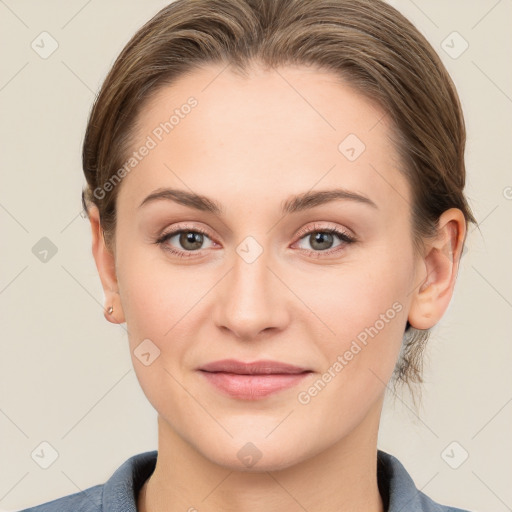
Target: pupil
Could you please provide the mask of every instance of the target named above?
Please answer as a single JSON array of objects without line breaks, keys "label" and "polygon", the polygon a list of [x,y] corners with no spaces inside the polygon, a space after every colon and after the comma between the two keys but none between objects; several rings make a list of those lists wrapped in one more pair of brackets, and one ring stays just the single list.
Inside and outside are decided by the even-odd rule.
[{"label": "pupil", "polygon": [[[317,242],[321,244],[327,242],[331,242],[332,244],[332,234],[328,233],[324,233],[318,232],[314,235],[314,244],[312,244],[313,248]],[[329,247],[317,247],[320,249],[326,249]]]},{"label": "pupil", "polygon": [[182,234],[182,238],[184,238],[184,240],[180,240],[183,246],[186,248],[188,243],[192,244],[192,248],[190,249],[196,249],[200,247],[202,242],[202,234],[200,233],[190,232],[186,232]]}]

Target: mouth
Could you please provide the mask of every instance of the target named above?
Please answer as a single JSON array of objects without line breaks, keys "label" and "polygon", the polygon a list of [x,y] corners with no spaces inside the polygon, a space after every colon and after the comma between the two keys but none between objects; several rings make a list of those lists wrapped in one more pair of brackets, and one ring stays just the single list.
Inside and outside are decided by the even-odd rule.
[{"label": "mouth", "polygon": [[216,389],[234,398],[245,400],[257,400],[295,386],[307,376],[312,373],[310,369],[276,361],[263,360],[247,363],[230,359],[209,363],[198,369],[200,374]]}]

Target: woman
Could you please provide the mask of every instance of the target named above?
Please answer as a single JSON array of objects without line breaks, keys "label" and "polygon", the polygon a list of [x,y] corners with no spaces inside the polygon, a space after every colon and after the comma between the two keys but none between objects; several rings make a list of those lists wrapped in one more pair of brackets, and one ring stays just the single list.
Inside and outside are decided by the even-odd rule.
[{"label": "woman", "polygon": [[132,361],[142,389],[158,413],[158,451],[136,455],[124,463],[106,483],[27,511],[270,511],[407,511],[461,510],[437,504],[417,489],[400,461],[376,448],[379,423],[387,382],[413,384],[421,381],[421,356],[430,328],[439,322],[450,303],[469,222],[476,222],[464,195],[464,121],[455,87],[436,53],[422,35],[396,10],[379,0],[178,0],[159,12],[127,44],[105,80],[90,117],[83,148],[83,168],[88,183],[82,198],[92,226],[93,253],[106,298],[105,317],[110,323],[127,323]]}]

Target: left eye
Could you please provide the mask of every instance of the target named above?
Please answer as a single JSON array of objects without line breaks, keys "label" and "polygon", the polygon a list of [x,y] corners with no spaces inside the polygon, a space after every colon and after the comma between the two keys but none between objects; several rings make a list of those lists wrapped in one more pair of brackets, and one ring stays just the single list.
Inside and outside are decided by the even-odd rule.
[{"label": "left eye", "polygon": [[305,250],[312,250],[316,252],[326,251],[333,248],[332,245],[336,237],[341,241],[336,247],[346,244],[352,243],[354,239],[345,233],[332,228],[327,229],[319,229],[312,231],[310,231],[299,240],[305,240],[309,242],[311,249],[306,247]]}]

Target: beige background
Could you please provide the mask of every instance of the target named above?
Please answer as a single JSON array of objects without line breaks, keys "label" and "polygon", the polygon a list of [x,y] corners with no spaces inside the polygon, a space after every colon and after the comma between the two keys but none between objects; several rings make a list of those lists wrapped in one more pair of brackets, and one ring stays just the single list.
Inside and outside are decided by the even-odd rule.
[{"label": "beige background", "polygon": [[[3,50],[0,83],[0,125],[2,185],[0,191],[1,252],[0,303],[2,334],[0,362],[0,510],[15,510],[54,499],[105,481],[128,456],[156,448],[156,414],[141,392],[131,365],[124,327],[107,323],[103,317],[103,294],[91,254],[89,224],[81,215],[80,193],[83,182],[80,155],[87,116],[95,94],[117,54],[137,28],[168,2],[161,0],[140,1],[58,0],[44,1],[0,0],[0,43]],[[512,291],[512,176],[511,172],[512,74],[510,63],[512,44],[512,0],[404,0],[391,2],[423,32],[442,57],[459,90],[467,122],[468,197],[482,229],[470,232],[467,251],[463,257],[455,295],[442,322],[435,329],[428,353],[423,402],[417,413],[408,402],[391,396],[383,414],[379,447],[397,456],[409,470],[419,488],[438,501],[476,511],[503,512],[512,509],[512,378],[511,365]],[[30,455],[45,440],[58,451],[58,459],[47,469],[42,469]],[[42,263],[32,251],[43,236],[51,240],[58,252]],[[51,50],[51,39],[38,35],[46,30],[58,44],[56,51],[44,60],[31,46],[32,41]],[[449,466],[459,464],[466,450],[470,457],[456,470]],[[456,58],[464,43],[455,30],[470,46]]]}]

